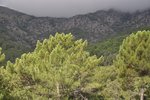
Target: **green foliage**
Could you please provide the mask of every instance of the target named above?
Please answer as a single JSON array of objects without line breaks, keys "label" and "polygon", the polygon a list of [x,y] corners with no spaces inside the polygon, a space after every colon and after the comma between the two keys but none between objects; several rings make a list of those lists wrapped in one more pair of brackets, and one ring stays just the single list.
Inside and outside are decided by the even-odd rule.
[{"label": "green foliage", "polygon": [[[107,41],[93,45],[88,49],[92,54],[86,51],[87,49],[87,41],[79,40],[75,40],[71,34],[63,34],[56,33],[56,35],[44,40],[43,42],[38,41],[35,50],[31,52],[24,54],[19,58],[16,59],[15,64],[8,61],[6,66],[0,68],[0,99],[3,100],[50,100],[48,99],[57,100],[87,100],[85,99],[94,100],[138,100],[143,96],[145,100],[150,98],[150,36],[150,31],[140,31],[132,34],[123,41],[116,59],[112,58],[114,61],[113,65],[107,66],[101,66],[104,59],[103,57],[98,58],[93,54],[97,52],[99,56],[106,53],[104,56],[108,55],[112,53],[116,54],[118,48],[120,44],[117,40],[121,41],[125,36],[120,37],[106,40]],[[5,55],[1,52],[2,50],[0,48],[0,62],[4,62]]]},{"label": "green foliage", "polygon": [[[8,33],[2,32],[0,30],[0,47],[4,48],[3,49],[4,54],[5,52],[6,58],[5,56],[6,61],[10,60],[10,61],[14,62],[16,58],[20,57],[21,55],[22,54],[26,52],[32,51],[31,50],[31,46],[30,48],[29,44],[25,43],[27,42],[21,39],[19,40],[20,37],[16,35],[15,36],[11,36],[13,35]],[[7,63],[5,62],[2,64],[4,65]]]},{"label": "green foliage", "polygon": [[[33,53],[23,54],[20,59],[16,59],[15,63],[13,64],[9,62],[7,64],[6,69],[1,69],[2,73],[3,74],[1,74],[5,81],[8,82],[9,87],[8,88],[4,90],[9,90],[8,92],[10,96],[18,100],[35,99],[45,99],[43,100],[50,98],[55,99],[76,98],[81,99],[86,98],[86,95],[91,93],[92,89],[97,87],[95,86],[90,87],[90,84],[92,84],[91,78],[94,74],[95,71],[99,65],[102,61],[102,57],[98,59],[96,56],[90,56],[88,52],[85,51],[85,47],[87,46],[87,42],[82,40],[79,40],[75,41],[73,36],[70,34],[64,35],[66,34],[59,34],[57,33],[54,38],[52,35],[49,39],[45,39],[42,43],[38,41],[37,45]],[[2,96],[5,98],[6,95]]]},{"label": "green foliage", "polygon": [[[109,97],[106,95],[110,95],[111,98],[114,98],[112,96],[113,92],[109,92],[108,94],[108,90],[106,93],[106,89],[107,91],[109,88],[109,91],[111,87],[108,87],[109,84],[113,84],[111,83],[116,79],[117,73],[116,72],[116,68],[113,66],[105,66],[97,68],[97,70],[95,72],[94,76],[92,77],[92,81],[96,83],[94,84],[97,84],[97,88],[95,90],[96,93],[95,94],[102,96],[104,100],[105,100]],[[110,90],[112,91],[115,89]],[[114,86],[116,86],[115,84]]]},{"label": "green foliage", "polygon": [[0,48],[0,67],[2,65],[5,59],[5,55],[3,54],[2,53],[2,48]]},{"label": "green foliage", "polygon": [[[129,90],[133,92],[130,92],[136,94],[135,97],[139,95],[142,88],[143,90],[144,88],[144,93],[149,93],[150,83],[150,77],[149,79],[150,73],[150,31],[140,31],[135,34],[134,33],[132,34],[123,41],[123,43],[120,48],[119,53],[117,56],[116,60],[114,64],[118,69],[118,75],[119,75],[118,79],[122,81],[122,87],[124,90],[125,91]],[[130,96],[132,96],[131,93]],[[147,94],[148,96],[150,95],[148,94]]]},{"label": "green foliage", "polygon": [[[136,72],[138,76],[145,76],[150,74],[149,71],[150,73],[150,67],[149,69],[150,63],[150,54],[149,56],[150,50],[150,32],[148,31],[140,31],[135,34],[132,34],[124,40],[122,46],[121,45],[119,53],[117,57],[117,61],[116,66],[120,67],[121,66],[125,68],[129,68]],[[127,69],[122,69],[125,70]]]},{"label": "green foliage", "polygon": [[91,55],[95,55],[99,57],[103,55],[104,56],[104,60],[103,64],[107,66],[108,65],[112,65],[114,59],[115,59],[117,52],[118,54],[119,48],[123,40],[126,36],[127,35],[121,35],[123,36],[118,36],[108,39],[95,43],[93,43],[89,45],[88,46],[87,50],[89,51]]}]

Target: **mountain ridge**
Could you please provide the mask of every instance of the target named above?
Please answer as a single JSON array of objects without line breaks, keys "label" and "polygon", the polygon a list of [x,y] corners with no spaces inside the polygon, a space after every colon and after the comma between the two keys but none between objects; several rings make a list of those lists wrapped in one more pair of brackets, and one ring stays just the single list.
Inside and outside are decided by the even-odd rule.
[{"label": "mountain ridge", "polygon": [[0,41],[0,47],[1,47],[6,51],[11,48],[15,48],[14,53],[14,58],[16,57],[15,50],[19,50],[20,54],[26,50],[28,50],[26,52],[30,51],[30,49],[32,50],[35,46],[37,40],[42,40],[49,37],[49,35],[53,35],[57,32],[71,33],[77,38],[81,38],[86,39],[90,42],[97,42],[108,38],[127,33],[130,33],[132,29],[133,30],[140,29],[138,28],[150,27],[150,9],[133,13],[122,12],[111,9],[112,10],[105,11],[103,10],[92,13],[82,15],[78,15],[68,18],[64,18],[44,17],[37,17],[29,15],[4,7],[0,7],[0,36],[1,34]]}]

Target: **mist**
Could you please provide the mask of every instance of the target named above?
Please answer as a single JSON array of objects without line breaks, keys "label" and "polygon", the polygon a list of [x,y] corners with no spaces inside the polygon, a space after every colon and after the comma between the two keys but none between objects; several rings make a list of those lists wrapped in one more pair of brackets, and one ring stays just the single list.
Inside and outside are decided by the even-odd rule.
[{"label": "mist", "polygon": [[150,8],[150,0],[0,0],[0,5],[8,7],[19,11],[25,13],[36,16],[41,16],[58,17],[70,17],[75,15],[88,13],[90,12],[94,12],[98,10],[104,10],[111,9],[111,8],[127,12],[127,11],[132,12],[136,11],[137,10],[141,10],[145,9]]}]

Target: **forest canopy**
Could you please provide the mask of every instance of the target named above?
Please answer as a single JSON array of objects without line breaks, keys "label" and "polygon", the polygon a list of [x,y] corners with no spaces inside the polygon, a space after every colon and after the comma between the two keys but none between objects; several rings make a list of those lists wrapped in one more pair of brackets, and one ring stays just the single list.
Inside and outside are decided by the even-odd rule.
[{"label": "forest canopy", "polygon": [[[51,36],[47,39],[43,40],[43,42],[37,41],[36,49],[32,52],[22,54],[21,58],[16,58],[15,62],[5,61],[5,56],[2,52],[2,49],[0,49],[0,99],[3,100],[50,100],[48,99],[57,100],[85,100],[89,99],[100,100],[141,100],[150,99],[150,31],[138,31],[137,33],[133,33],[124,40],[116,57],[112,65],[106,66],[103,65],[104,58],[102,55],[98,57],[95,55],[91,55],[87,50],[87,41],[81,40],[83,39],[76,40],[72,34],[56,33],[55,36]],[[4,66],[2,66],[4,61],[8,63]]]}]

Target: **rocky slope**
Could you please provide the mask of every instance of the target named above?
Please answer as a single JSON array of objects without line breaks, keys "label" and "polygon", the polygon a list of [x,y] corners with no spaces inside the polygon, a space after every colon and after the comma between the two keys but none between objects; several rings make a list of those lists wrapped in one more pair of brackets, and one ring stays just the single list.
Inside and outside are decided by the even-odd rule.
[{"label": "rocky slope", "polygon": [[[71,32],[72,33],[78,38],[83,38],[88,40],[91,42],[96,42],[101,40],[107,38],[114,36],[119,35],[123,33],[128,33],[132,30],[145,27],[150,27],[150,9],[133,13],[127,13],[113,10],[103,11],[101,10],[94,13],[90,13],[85,15],[79,15],[68,18],[60,18],[42,17],[38,17],[32,16],[15,11],[8,8],[2,7],[0,7],[0,46],[1,46],[6,50],[11,48],[15,48],[14,53],[16,49],[20,51],[30,50],[31,48],[35,46],[35,44],[38,39],[42,40],[44,38],[48,38],[50,34],[53,34],[57,32],[63,32],[67,33]],[[16,56],[16,54],[13,55]]]}]

